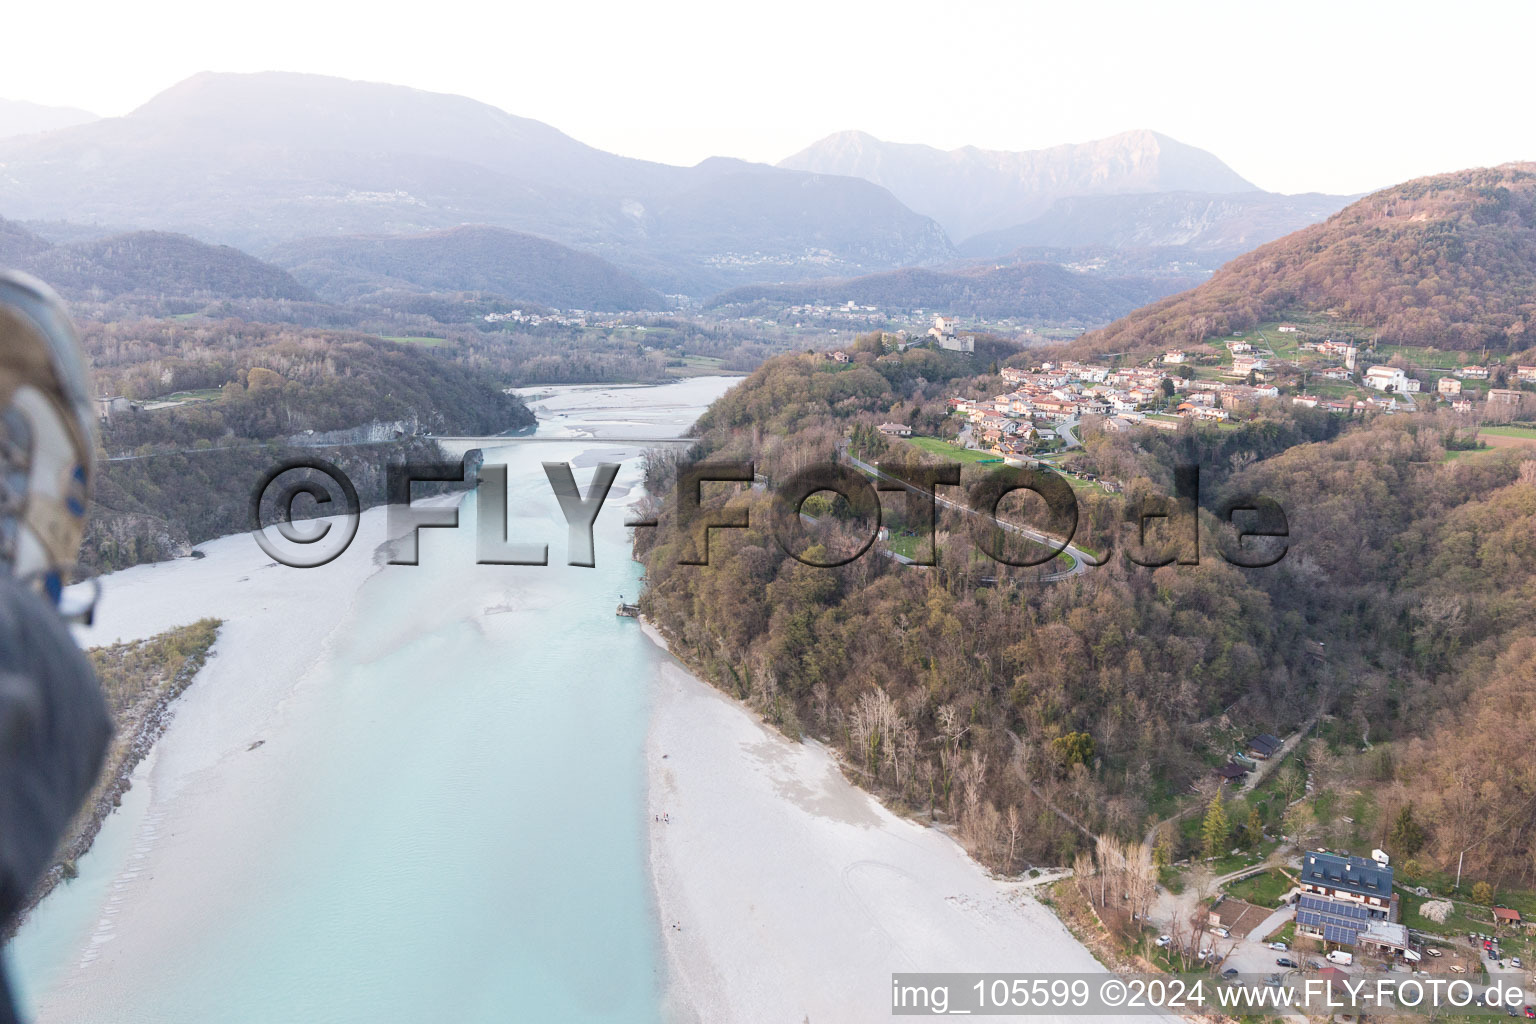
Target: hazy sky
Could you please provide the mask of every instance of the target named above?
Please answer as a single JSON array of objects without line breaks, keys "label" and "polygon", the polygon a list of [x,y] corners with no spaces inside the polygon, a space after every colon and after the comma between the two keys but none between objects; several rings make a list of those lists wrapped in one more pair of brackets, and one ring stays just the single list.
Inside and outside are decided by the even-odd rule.
[{"label": "hazy sky", "polygon": [[0,96],[122,114],[195,71],[300,70],[460,93],[551,124],[586,143],[630,156],[687,164],[715,154],[773,162],[833,131],[855,127],[895,141],[1027,150],[1146,126],[1210,150],[1260,187],[1280,191],[1361,192],[1422,174],[1536,156],[1529,50],[1536,6],[1527,2],[1243,3],[931,2],[806,0],[613,3],[318,2],[212,4],[205,0],[115,2],[6,5]]}]

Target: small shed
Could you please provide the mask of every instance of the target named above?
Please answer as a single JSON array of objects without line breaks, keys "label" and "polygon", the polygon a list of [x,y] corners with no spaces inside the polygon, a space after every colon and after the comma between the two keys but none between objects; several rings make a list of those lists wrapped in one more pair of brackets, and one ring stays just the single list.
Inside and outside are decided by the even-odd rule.
[{"label": "small shed", "polygon": [[1248,768],[1236,763],[1227,763],[1215,769],[1215,774],[1226,782],[1236,783],[1241,781],[1249,772]]}]

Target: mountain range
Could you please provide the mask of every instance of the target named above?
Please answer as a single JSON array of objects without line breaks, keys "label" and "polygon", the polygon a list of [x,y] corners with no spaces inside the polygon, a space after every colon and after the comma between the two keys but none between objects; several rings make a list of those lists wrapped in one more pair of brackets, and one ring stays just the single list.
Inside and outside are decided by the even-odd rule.
[{"label": "mountain range", "polygon": [[[123,118],[92,119],[83,112],[55,112],[51,130],[0,139],[0,213],[59,243],[77,244],[153,230],[237,247],[292,269],[299,285],[339,302],[384,289],[487,291],[519,301],[590,308],[659,307],[748,285],[855,280],[899,269],[930,268],[974,280],[1000,265],[1043,261],[1167,279],[1208,272],[1242,251],[1317,221],[1345,205],[1345,197],[1265,194],[1210,153],[1147,130],[1037,151],[953,150],[888,143],[857,131],[831,136],[775,166],[716,157],[685,168],[627,158],[590,147],[548,125],[460,96],[313,75],[201,73],[166,90]],[[1021,311],[1041,304],[1022,293],[1012,305]]]},{"label": "mountain range", "polygon": [[710,301],[709,307],[742,306],[778,310],[788,305],[857,303],[887,310],[927,309],[942,310],[952,315],[1024,319],[1028,321],[1088,325],[1105,322],[1190,285],[1190,278],[1109,275],[1075,272],[1051,263],[1037,262],[946,271],[912,267],[848,280],[810,281],[790,284],[745,286],[725,292]]},{"label": "mountain range", "polygon": [[173,230],[254,250],[312,235],[408,234],[481,223],[537,234],[606,256],[664,291],[705,294],[745,280],[850,274],[950,259],[954,251],[939,225],[907,209],[883,188],[846,177],[803,173],[719,158],[684,168],[626,158],[591,148],[550,127],[466,98],[395,86],[285,73],[202,74],[168,89],[128,115],[0,142],[0,213],[15,219],[94,221],[137,228]]},{"label": "mountain range", "polygon": [[1149,130],[1135,130],[1094,141],[1031,151],[998,151],[968,147],[947,151],[924,145],[892,143],[858,131],[836,133],[781,161],[779,167],[861,178],[887,188],[907,206],[940,222],[965,256],[992,259],[1024,246],[1191,246],[1225,257],[1293,231],[1343,207],[1348,197],[1313,195],[1291,197],[1262,192],[1212,154]]},{"label": "mountain range", "polygon": [[1042,214],[1056,199],[1070,196],[1173,191],[1216,193],[1254,192],[1258,190],[1212,154],[1152,131],[1137,130],[1094,141],[1030,151],[997,151],[968,146],[948,151],[925,145],[887,142],[859,130],[836,133],[781,161],[779,166],[804,171],[857,177],[882,185],[913,209],[934,217],[956,240],[1028,221]]}]

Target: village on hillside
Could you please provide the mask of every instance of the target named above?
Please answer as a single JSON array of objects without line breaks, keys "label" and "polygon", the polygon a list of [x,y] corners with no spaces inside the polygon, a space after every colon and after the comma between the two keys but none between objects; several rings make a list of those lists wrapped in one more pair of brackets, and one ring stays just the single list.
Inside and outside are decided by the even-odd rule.
[{"label": "village on hillside", "polygon": [[1165,351],[1159,358],[1123,366],[1114,361],[1043,361],[1028,368],[1004,367],[999,372],[1008,390],[986,397],[953,396],[948,402],[953,413],[967,421],[958,440],[963,447],[989,452],[1007,461],[1023,461],[1077,442],[1072,430],[1087,417],[1098,417],[1097,425],[1112,433],[1142,427],[1176,430],[1186,419],[1228,426],[1256,414],[1262,401],[1279,400],[1350,416],[1410,412],[1439,406],[1480,422],[1497,423],[1520,419],[1536,408],[1536,365],[1509,365],[1470,353],[1371,345],[1366,348],[1348,331],[1335,338],[1329,326],[1278,322],[1210,343]]}]

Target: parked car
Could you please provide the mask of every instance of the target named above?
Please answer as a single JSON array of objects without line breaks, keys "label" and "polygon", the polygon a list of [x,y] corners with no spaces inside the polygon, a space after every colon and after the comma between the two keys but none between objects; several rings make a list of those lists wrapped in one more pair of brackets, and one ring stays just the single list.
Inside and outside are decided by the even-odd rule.
[{"label": "parked car", "polygon": [[1444,954],[1436,947],[1426,947],[1424,951],[1426,954],[1432,957],[1439,958]]},{"label": "parked car", "polygon": [[1213,934],[1219,937],[1226,938],[1230,937],[1230,931],[1225,927],[1218,926],[1211,929],[1212,933]]},{"label": "parked car", "polygon": [[1332,964],[1342,966],[1351,965],[1353,958],[1351,953],[1341,950],[1333,950],[1326,954],[1325,959]]},{"label": "parked car", "polygon": [[1284,952],[1288,951],[1289,948],[1286,942],[1276,941],[1268,944],[1268,948],[1275,951]]},{"label": "parked car", "polygon": [[1240,972],[1235,968],[1229,968],[1222,972],[1223,977],[1230,978],[1236,977]]},{"label": "parked car", "polygon": [[1466,968],[1459,964],[1453,964],[1450,968],[1450,972],[1458,974],[1462,974],[1466,973]]},{"label": "parked car", "polygon": [[1324,962],[1319,960],[1314,959],[1308,961],[1308,966],[1314,970],[1323,970],[1326,966]]},{"label": "parked car", "polygon": [[1517,957],[1512,957],[1510,963],[1516,969],[1523,969],[1523,964],[1521,958]]},{"label": "parked car", "polygon": [[1165,934],[1159,935],[1154,944],[1159,948],[1166,948],[1171,944],[1172,938],[1170,935]]},{"label": "parked car", "polygon": [[1299,966],[1296,962],[1286,957],[1280,957],[1275,960],[1276,965],[1289,968],[1295,968]]},{"label": "parked car", "polygon": [[1536,1018],[1536,1010],[1530,1005],[1526,1005],[1524,1008],[1524,1016],[1527,1018]]},{"label": "parked car", "polygon": [[1198,956],[1199,961],[1203,962],[1212,957],[1213,953],[1213,950],[1209,948],[1204,948],[1199,951]]}]

